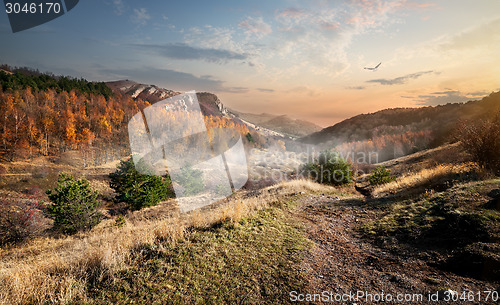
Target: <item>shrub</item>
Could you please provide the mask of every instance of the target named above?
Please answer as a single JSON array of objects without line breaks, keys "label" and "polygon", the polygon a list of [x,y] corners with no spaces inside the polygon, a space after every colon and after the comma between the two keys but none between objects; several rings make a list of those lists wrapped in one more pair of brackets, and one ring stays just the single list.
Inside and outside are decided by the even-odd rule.
[{"label": "shrub", "polygon": [[488,120],[484,120],[474,123],[463,122],[459,129],[458,140],[460,140],[463,148],[472,156],[473,160],[477,162],[482,166],[493,171],[496,175],[500,174],[500,112],[492,119]]},{"label": "shrub", "polygon": [[246,136],[246,140],[247,138],[248,142],[252,143],[256,142],[255,141],[250,133],[247,133]]},{"label": "shrub", "polygon": [[326,150],[321,152],[319,156],[310,162],[303,165],[300,169],[300,174],[305,175],[309,178],[314,180],[319,183],[335,185],[341,185],[350,184],[352,181],[352,165],[346,160],[341,157],[337,153]]},{"label": "shrub", "polygon": [[185,196],[189,196],[198,194],[203,191],[204,187],[203,180],[203,176],[202,178],[203,172],[200,170],[195,169],[189,164],[187,164],[181,168],[179,178],[175,182],[179,183],[182,187],[184,191],[183,194]]},{"label": "shrub", "polygon": [[372,173],[369,179],[370,184],[374,185],[378,185],[388,183],[395,180],[397,178],[391,175],[391,171],[385,168],[385,166],[378,166]]},{"label": "shrub", "polygon": [[43,230],[43,204],[39,200],[27,198],[21,196],[14,198],[2,198],[0,201],[0,245],[11,244],[15,244],[23,241],[36,235]]},{"label": "shrub", "polygon": [[116,172],[109,175],[111,179],[110,186],[116,193],[116,199],[128,203],[132,209],[137,210],[146,207],[154,206],[161,201],[173,196],[173,193],[171,189],[171,181],[168,176],[164,178],[154,175],[148,175],[138,172],[131,157],[126,161],[121,161],[117,168]]},{"label": "shrub", "polygon": [[123,227],[125,225],[126,221],[124,217],[122,216],[124,215],[119,215],[115,220],[115,225],[118,227]]},{"label": "shrub", "polygon": [[71,234],[81,230],[89,230],[100,222],[103,215],[96,210],[100,204],[98,198],[98,192],[91,189],[87,180],[83,179],[76,180],[71,176],[65,173],[61,173],[58,179],[57,186],[52,190],[46,192],[52,204],[47,207],[47,213],[50,218],[54,219],[54,227],[62,232]]}]

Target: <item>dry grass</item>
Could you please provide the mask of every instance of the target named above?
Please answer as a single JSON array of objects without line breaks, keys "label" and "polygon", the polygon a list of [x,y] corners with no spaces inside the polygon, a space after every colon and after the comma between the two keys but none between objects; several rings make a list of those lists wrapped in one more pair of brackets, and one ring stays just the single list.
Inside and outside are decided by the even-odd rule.
[{"label": "dry grass", "polygon": [[379,186],[374,189],[372,194],[376,196],[383,193],[387,193],[396,192],[403,189],[414,188],[421,186],[425,186],[438,181],[443,178],[449,177],[451,175],[464,173],[474,171],[476,172],[480,170],[475,163],[469,162],[471,163],[453,164],[440,164],[430,168],[425,168],[421,170],[401,175],[395,181],[385,184]]},{"label": "dry grass", "polygon": [[[123,227],[116,226],[114,218],[104,221],[90,232],[59,238],[46,238],[33,240],[29,244],[8,250],[0,250],[0,304],[53,303],[69,303],[77,298],[85,300],[87,283],[113,278],[114,274],[127,266],[135,250],[145,245],[152,245],[158,241],[174,243],[185,238],[189,227],[205,227],[225,221],[237,222],[251,213],[279,203],[287,196],[304,192],[332,192],[333,188],[302,180],[282,183],[250,194],[243,192],[238,193],[212,208],[198,210],[188,214],[172,213],[167,216],[155,218],[134,217],[127,220]],[[137,212],[147,214],[147,210]]]}]

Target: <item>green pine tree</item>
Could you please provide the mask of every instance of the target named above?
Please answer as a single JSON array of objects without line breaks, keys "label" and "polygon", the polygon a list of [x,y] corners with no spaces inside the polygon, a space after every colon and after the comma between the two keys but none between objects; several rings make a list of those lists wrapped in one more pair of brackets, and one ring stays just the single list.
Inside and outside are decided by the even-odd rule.
[{"label": "green pine tree", "polygon": [[62,172],[59,176],[57,186],[53,189],[46,192],[52,204],[48,206],[47,212],[49,217],[54,219],[54,227],[62,232],[71,234],[81,230],[89,230],[100,222],[103,215],[96,210],[100,204],[98,198],[98,192],[91,189],[86,179],[75,180],[72,176]]},{"label": "green pine tree", "polygon": [[117,168],[116,172],[110,174],[111,181],[109,186],[114,189],[117,195],[117,200],[128,203],[133,210],[138,210],[144,207],[154,206],[161,201],[174,196],[171,187],[171,181],[169,176],[165,177],[164,178],[156,175],[148,175],[138,172],[132,158],[131,158],[126,161],[121,161]]},{"label": "green pine tree", "polygon": [[301,174],[322,184],[339,185],[346,185],[352,183],[352,168],[351,163],[341,157],[338,153],[327,150],[325,150],[316,158],[307,163],[303,164],[300,170]]}]

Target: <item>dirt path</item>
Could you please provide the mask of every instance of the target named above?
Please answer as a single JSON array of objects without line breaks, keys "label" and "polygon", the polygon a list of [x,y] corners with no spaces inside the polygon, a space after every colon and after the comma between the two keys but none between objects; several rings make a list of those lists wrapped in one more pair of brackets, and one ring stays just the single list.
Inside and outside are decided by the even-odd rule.
[{"label": "dirt path", "polygon": [[[387,301],[391,294],[393,301],[388,303],[421,304],[496,304],[496,302],[484,302],[486,295],[483,291],[498,289],[490,283],[463,277],[431,267],[427,264],[425,259],[414,253],[409,253],[404,256],[392,254],[373,245],[368,241],[363,239],[356,233],[355,228],[370,218],[370,212],[364,208],[364,200],[362,196],[343,199],[333,196],[318,196],[307,196],[302,207],[294,213],[305,222],[309,239],[314,243],[302,267],[302,271],[306,273],[310,279],[309,286],[311,291],[300,291],[304,294],[320,294],[324,291],[332,292],[334,297],[338,294],[355,294],[359,291],[372,293],[374,302],[368,297],[356,300],[345,297],[344,301],[335,302],[331,304],[373,304],[383,292]],[[447,289],[455,290],[460,294],[465,291],[472,301],[445,302],[441,301],[429,301],[429,292],[434,293],[441,291],[442,296]],[[397,302],[397,297],[406,298],[411,301]],[[481,292],[481,302],[479,298],[477,292]],[[475,295],[469,296],[469,290]],[[417,298],[423,297],[423,301]]]}]

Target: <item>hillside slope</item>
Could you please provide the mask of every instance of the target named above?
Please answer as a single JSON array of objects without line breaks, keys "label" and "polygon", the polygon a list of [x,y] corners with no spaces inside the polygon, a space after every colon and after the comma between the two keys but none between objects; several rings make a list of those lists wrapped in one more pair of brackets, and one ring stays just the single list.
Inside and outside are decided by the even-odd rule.
[{"label": "hillside slope", "polygon": [[303,137],[305,136],[321,130],[321,127],[313,123],[304,120],[294,119],[289,117],[285,115],[276,115],[264,113],[260,114],[245,113],[233,111],[238,117],[244,120],[263,127],[283,134],[295,138]]},{"label": "hillside slope", "polygon": [[[117,91],[133,98],[147,101],[152,104],[176,95],[182,93],[168,89],[160,88],[155,85],[147,85],[128,80],[120,80],[105,83],[114,91]],[[198,92],[197,95],[200,105],[200,107],[204,115],[209,116],[226,116],[228,113],[227,109],[222,104],[217,96],[213,94],[205,92]]]},{"label": "hillside slope", "polygon": [[[426,302],[430,294],[440,294],[442,298],[445,291],[480,291],[482,298],[480,304],[497,304],[482,293],[498,289],[499,209],[490,203],[500,200],[500,180],[486,176],[476,167],[467,165],[455,144],[386,163],[396,174],[397,180],[371,198],[363,197],[351,187],[335,188],[303,180],[295,180],[262,189],[240,191],[233,196],[208,208],[185,214],[179,214],[173,199],[140,211],[131,211],[123,216],[125,224],[119,225],[114,214],[90,231],[76,236],[46,236],[0,252],[0,303],[51,303],[54,298],[62,302],[81,304],[126,303],[197,303],[220,304],[254,303],[288,304],[295,295],[328,291],[340,295],[354,291],[395,295],[409,293],[419,297],[411,304],[450,304],[444,301]],[[354,302],[367,304],[366,299],[360,298]],[[410,174],[421,179],[409,180]]]},{"label": "hillside slope", "polygon": [[374,113],[358,115],[300,139],[301,142],[312,144],[318,144],[327,142],[334,146],[346,142],[361,141],[371,139],[379,135],[401,134],[407,131],[431,131],[433,139],[433,145],[436,146],[443,143],[443,139],[449,136],[460,120],[476,120],[500,111],[500,92],[496,92],[478,101],[472,101],[465,103],[456,103],[437,106],[433,106],[418,108],[399,108],[382,110]]},{"label": "hillside slope", "polygon": [[[200,105],[200,109],[205,116],[210,116],[228,119],[232,121],[236,124],[245,125],[252,131],[264,136],[281,139],[286,137],[284,134],[276,130],[259,125],[241,118],[238,113],[227,108],[225,106],[215,94],[207,92],[197,92],[198,101]],[[160,88],[154,85],[147,85],[128,80],[120,80],[106,83],[112,90],[131,97],[135,100],[145,100],[151,103],[154,103],[181,93],[179,92]]]},{"label": "hillside slope", "polygon": [[[259,115],[247,113],[243,113],[226,108],[225,106],[216,95],[208,92],[196,92],[202,113],[206,116],[211,116],[224,117],[232,120],[238,124],[245,124],[250,128],[255,130],[266,136],[282,138],[287,137],[291,137],[295,138],[304,136],[312,133],[321,130],[321,127],[309,122],[290,118],[284,115],[280,116],[263,113]],[[179,94],[181,93],[172,90],[160,88],[154,85],[147,85],[128,80],[120,80],[105,83],[114,91],[117,91],[133,98],[143,100],[154,103]]]},{"label": "hillside slope", "polygon": [[119,91],[124,94],[128,95],[135,99],[148,100],[151,104],[178,94],[180,93],[171,90],[160,88],[154,85],[147,85],[128,80],[120,80],[118,81],[106,82],[106,85],[114,91]]}]

